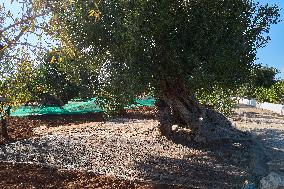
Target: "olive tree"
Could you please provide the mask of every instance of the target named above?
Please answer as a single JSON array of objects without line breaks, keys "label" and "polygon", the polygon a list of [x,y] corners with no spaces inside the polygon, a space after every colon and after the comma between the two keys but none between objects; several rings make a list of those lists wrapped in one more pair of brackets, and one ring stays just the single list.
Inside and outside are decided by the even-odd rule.
[{"label": "olive tree", "polygon": [[81,64],[91,64],[96,73],[93,79],[98,81],[98,96],[104,97],[112,106],[119,107],[137,95],[150,91],[158,100],[158,104],[160,123],[160,129],[163,135],[169,136],[174,119],[180,126],[189,128],[194,136],[200,134],[202,126],[217,121],[221,117],[213,116],[213,111],[202,106],[195,97],[194,92],[196,88],[206,88],[215,85],[225,88],[234,89],[247,80],[255,59],[257,50],[268,42],[269,38],[266,34],[272,24],[276,24],[279,20],[279,10],[277,6],[261,5],[250,0],[231,0],[227,1],[219,0],[168,0],[164,1],[134,0],[112,0],[90,1],[76,0],[66,4],[61,1],[41,1],[43,9],[53,11],[53,33],[55,37],[61,40],[63,48]]},{"label": "olive tree", "polygon": [[61,106],[67,103],[70,99],[77,98],[84,98],[82,99],[93,97],[94,86],[91,81],[90,76],[91,72],[85,70],[89,67],[82,67],[78,65],[76,61],[69,59],[63,58],[62,53],[58,50],[54,50],[47,52],[45,56],[44,61],[39,64],[35,69],[35,77],[31,83],[29,90],[32,94],[33,100],[38,102],[44,105],[57,105]]}]

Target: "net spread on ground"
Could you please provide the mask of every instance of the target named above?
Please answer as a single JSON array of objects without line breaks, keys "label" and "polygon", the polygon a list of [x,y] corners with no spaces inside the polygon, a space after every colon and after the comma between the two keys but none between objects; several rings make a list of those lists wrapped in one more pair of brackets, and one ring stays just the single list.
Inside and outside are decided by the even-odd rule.
[{"label": "net spread on ground", "polygon": [[[103,112],[103,109],[102,109],[98,106],[96,102],[96,98],[93,98],[87,101],[71,101],[67,104],[61,107],[55,106],[22,106],[13,111],[11,111],[11,116],[16,116],[20,117],[32,115],[43,115],[64,114],[83,114],[90,113]],[[133,108],[141,106],[154,106],[155,102],[155,99],[151,98],[148,98],[144,99],[136,99],[134,104],[133,104],[129,107]]]}]

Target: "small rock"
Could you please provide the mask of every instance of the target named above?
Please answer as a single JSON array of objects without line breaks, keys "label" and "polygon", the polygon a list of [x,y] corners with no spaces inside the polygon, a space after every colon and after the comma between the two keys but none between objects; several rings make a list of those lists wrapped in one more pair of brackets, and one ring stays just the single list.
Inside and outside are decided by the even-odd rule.
[{"label": "small rock", "polygon": [[280,173],[273,172],[272,171],[269,175],[261,179],[260,184],[260,189],[278,189],[284,187],[284,175]]},{"label": "small rock", "polygon": [[178,125],[173,125],[172,127],[172,131],[176,131],[178,129]]}]

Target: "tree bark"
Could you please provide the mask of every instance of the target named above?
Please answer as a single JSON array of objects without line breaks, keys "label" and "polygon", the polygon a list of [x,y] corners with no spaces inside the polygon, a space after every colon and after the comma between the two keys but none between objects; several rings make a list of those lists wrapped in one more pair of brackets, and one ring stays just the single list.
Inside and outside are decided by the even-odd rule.
[{"label": "tree bark", "polygon": [[180,79],[175,79],[171,81],[165,81],[167,80],[162,81],[161,86],[163,90],[162,91],[161,100],[165,103],[164,108],[158,108],[160,120],[160,126],[161,134],[167,136],[171,131],[172,126],[174,123],[181,127],[185,127],[190,129],[194,135],[196,134],[202,124],[206,114],[206,110],[189,90],[186,85],[184,81]]},{"label": "tree bark", "polygon": [[[238,141],[239,140],[247,140],[248,137],[247,134],[240,131],[233,127],[230,121],[222,114],[211,109],[207,109],[199,103],[199,102],[186,86],[185,82],[179,79],[168,81],[164,80],[161,84],[162,88],[160,98],[160,102],[162,102],[158,108],[158,112],[160,123],[160,128],[161,134],[167,137],[174,136],[169,138],[175,139],[179,139],[175,141],[189,141],[194,140],[194,141],[203,143],[232,140]],[[172,125],[176,124],[180,127],[187,129],[178,130],[175,134],[172,130]]]},{"label": "tree bark", "polygon": [[8,140],[9,139],[8,128],[7,121],[7,117],[11,116],[10,115],[10,112],[11,108],[9,105],[5,111],[5,114],[3,115],[1,115],[1,130],[3,138]]},{"label": "tree bark", "polygon": [[173,119],[172,118],[171,109],[170,107],[164,100],[160,99],[156,102],[156,105],[158,110],[158,114],[157,116],[160,123],[159,125],[160,129],[161,135],[166,136],[168,138],[169,138],[172,132]]},{"label": "tree bark", "polygon": [[7,120],[3,115],[1,118],[1,127],[2,135],[4,139],[8,139],[9,138],[7,126]]}]

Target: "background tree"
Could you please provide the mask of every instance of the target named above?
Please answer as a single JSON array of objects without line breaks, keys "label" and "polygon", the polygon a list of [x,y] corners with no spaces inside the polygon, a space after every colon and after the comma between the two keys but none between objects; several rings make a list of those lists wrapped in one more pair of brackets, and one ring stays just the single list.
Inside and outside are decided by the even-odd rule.
[{"label": "background tree", "polygon": [[[6,119],[9,115],[9,111],[4,111],[10,109],[11,107],[15,108],[24,103],[31,98],[31,94],[28,89],[29,83],[33,81],[34,77],[34,66],[38,63],[40,55],[47,49],[48,45],[43,45],[45,38],[41,35],[44,31],[46,27],[44,17],[48,15],[48,11],[35,11],[33,1],[29,0],[22,0],[20,1],[16,0],[14,1],[6,1],[0,5],[0,94],[5,100],[0,103],[0,110],[2,121],[1,123],[6,123]],[[8,137],[7,130],[4,124],[2,130],[4,135]]]},{"label": "background tree", "polygon": [[276,68],[266,66],[262,66],[258,64],[258,65],[254,66],[256,67],[252,70],[252,79],[251,79],[254,83],[252,84],[256,87],[266,87],[266,88],[270,87],[277,82],[277,80],[276,76],[279,72],[279,70],[275,69]]},{"label": "background tree", "polygon": [[6,138],[8,138],[7,124],[7,120],[10,115],[10,111],[12,107],[14,109],[17,107],[22,104],[23,104],[32,98],[32,94],[29,92],[28,87],[29,83],[34,81],[35,77],[33,70],[32,65],[29,61],[24,61],[17,64],[17,67],[14,73],[13,77],[6,77],[4,81],[3,79],[0,83],[0,93],[3,98],[4,96],[4,101],[0,102],[1,122],[1,128],[2,132],[1,134]]},{"label": "background tree", "polygon": [[263,90],[261,89],[261,91],[267,91],[269,87],[270,89],[277,81],[276,75],[279,73],[279,70],[275,69],[276,68],[265,66],[260,65],[262,64],[257,64],[252,67],[249,78],[238,90],[236,94],[238,95],[236,96],[244,97],[255,98],[257,93],[256,91],[260,88],[263,88]]},{"label": "background tree", "polygon": [[208,123],[218,122],[219,117],[212,117],[213,112],[204,108],[194,96],[195,89],[216,85],[226,88],[235,88],[247,80],[255,58],[257,49],[265,45],[270,38],[262,34],[269,32],[270,24],[277,24],[279,16],[277,6],[260,5],[251,1],[241,0],[222,1],[218,0],[211,1],[201,0],[182,1],[168,0],[161,3],[157,1],[136,0],[92,1],[88,2],[77,0],[67,6],[62,6],[62,2],[57,1],[47,2],[42,1],[46,9],[53,11],[53,21],[55,25],[53,33],[56,38],[61,39],[63,47],[67,47],[69,53],[80,63],[80,59],[88,60],[97,74],[99,85],[98,90],[101,97],[108,96],[106,104],[117,105],[121,104],[146,91],[151,91],[159,101],[160,128],[162,133],[167,136],[171,131],[173,116],[179,125],[190,128],[194,136],[200,134],[200,128]]},{"label": "background tree", "polygon": [[43,105],[56,105],[61,106],[67,103],[71,99],[76,98],[80,98],[84,99],[89,98],[94,96],[94,90],[92,87],[96,86],[91,82],[90,76],[90,72],[85,71],[86,67],[81,67],[75,64],[78,64],[72,60],[63,57],[59,50],[55,50],[48,52],[45,56],[44,62],[40,63],[35,69],[35,77],[33,81],[29,85],[29,90],[32,94],[33,101],[36,101]]}]

